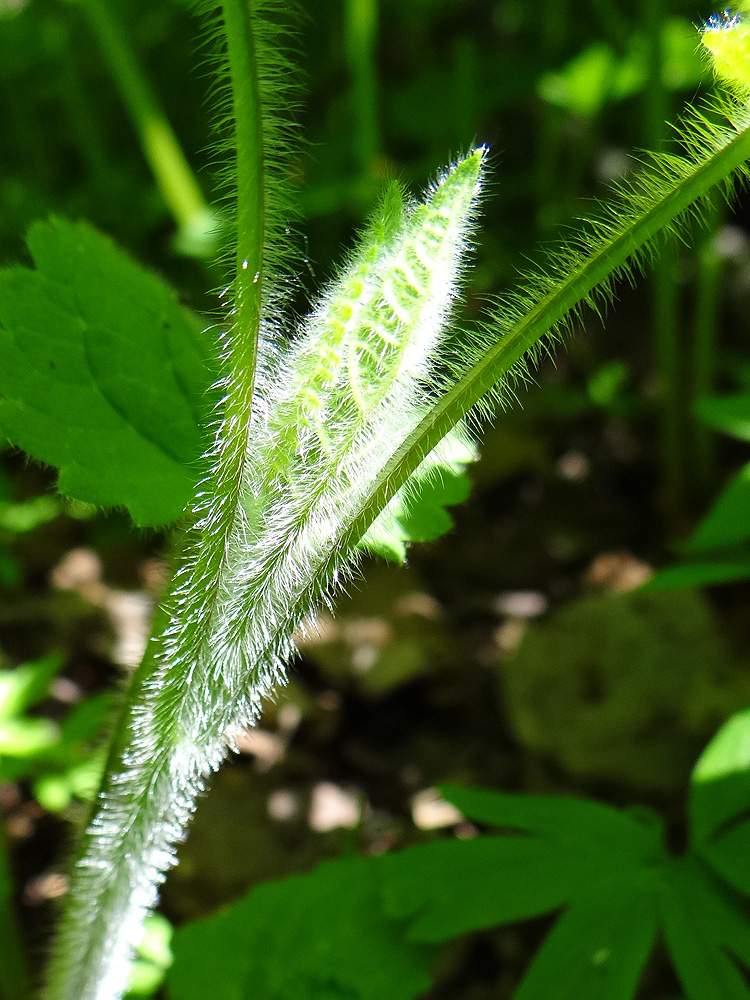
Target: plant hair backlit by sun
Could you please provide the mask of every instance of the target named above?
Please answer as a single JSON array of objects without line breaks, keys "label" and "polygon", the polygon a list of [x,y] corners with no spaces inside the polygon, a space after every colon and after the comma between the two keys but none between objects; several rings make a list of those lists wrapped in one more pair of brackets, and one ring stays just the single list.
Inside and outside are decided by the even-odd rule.
[{"label": "plant hair backlit by sun", "polygon": [[[86,830],[46,988],[45,1000],[112,1000],[125,990],[129,957],[144,915],[153,905],[208,775],[217,768],[240,730],[258,719],[263,699],[283,681],[295,631],[355,573],[360,546],[389,531],[388,515],[399,502],[407,509],[421,482],[440,474],[466,446],[464,417],[479,422],[506,399],[540,354],[575,322],[585,305],[601,312],[613,294],[613,283],[647,266],[665,233],[679,231],[688,218],[700,218],[711,188],[720,184],[731,195],[733,175],[746,178],[750,144],[750,115],[744,89],[723,72],[732,92],[714,104],[726,125],[693,111],[678,127],[683,151],[651,157],[634,182],[621,185],[608,205],[523,280],[519,290],[492,303],[483,322],[458,330],[453,315],[473,234],[486,160],[485,148],[473,149],[444,171],[421,200],[410,200],[398,184],[390,184],[357,246],[294,333],[283,306],[290,255],[287,233],[288,160],[292,131],[286,108],[296,103],[288,61],[278,35],[290,12],[283,0],[200,0],[197,7],[210,21],[210,46],[218,63],[219,151],[232,157],[225,179],[234,207],[233,269],[220,345],[219,403],[204,461],[204,474],[178,544],[174,577],[158,615],[146,656],[133,680],[112,743],[106,779]],[[726,34],[741,49],[744,25],[726,20],[703,31],[703,40]]]}]

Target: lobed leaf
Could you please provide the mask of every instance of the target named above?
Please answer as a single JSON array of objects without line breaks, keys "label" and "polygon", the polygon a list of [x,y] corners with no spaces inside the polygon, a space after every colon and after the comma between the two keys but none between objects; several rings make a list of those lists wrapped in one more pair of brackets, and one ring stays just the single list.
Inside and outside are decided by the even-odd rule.
[{"label": "lobed leaf", "polygon": [[375,865],[372,859],[346,859],[322,864],[315,872],[257,886],[243,899],[207,919],[188,924],[176,932],[173,944],[175,960],[168,977],[171,1000],[203,1000],[208,996],[218,996],[225,1000],[345,1000],[411,1000],[429,988],[429,966],[433,950],[405,941],[400,927],[382,916]]},{"label": "lobed leaf", "polygon": [[561,796],[545,796],[517,795],[479,789],[468,789],[453,785],[441,785],[441,793],[468,818],[491,825],[533,834],[557,845],[561,851],[570,848],[605,854],[612,853],[642,861],[659,859],[665,855],[661,826],[657,815],[648,811],[623,812],[598,802]]},{"label": "lobed leaf", "polygon": [[161,282],[134,263],[107,238],[85,224],[53,220],[32,226],[27,242],[37,269],[13,268],[0,272],[0,433],[36,459],[59,468],[59,491],[77,499],[101,506],[126,506],[139,526],[160,525],[177,519],[191,498],[197,473],[195,465],[202,449],[200,425],[209,378],[207,352],[195,321]]},{"label": "lobed leaf", "polygon": [[727,881],[741,891],[750,895],[750,708],[736,714],[724,724],[703,752],[691,776],[689,805],[692,845]]},{"label": "lobed leaf", "polygon": [[750,464],[746,464],[732,479],[714,503],[687,544],[686,551],[695,552],[718,549],[750,541]]},{"label": "lobed leaf", "polygon": [[396,919],[410,919],[409,934],[413,940],[439,941],[473,930],[526,919],[553,911],[615,878],[628,882],[642,870],[666,857],[659,826],[650,815],[643,821],[600,804],[566,798],[520,796],[447,786],[440,791],[469,818],[505,828],[510,833],[501,837],[482,837],[468,841],[444,840],[383,857],[383,889],[387,912]]},{"label": "lobed leaf", "polygon": [[697,857],[688,855],[661,868],[659,872],[659,905],[667,945],[676,970],[688,1000],[750,1000],[750,991],[738,963],[750,969],[750,921],[736,899]]},{"label": "lobed leaf", "polygon": [[653,945],[658,927],[658,915],[653,877],[650,872],[642,871],[635,877],[607,880],[577,899],[560,917],[538,952],[514,995],[512,1000],[631,1000],[636,991],[641,974]]},{"label": "lobed leaf", "polygon": [[451,529],[453,522],[446,508],[463,502],[470,492],[471,484],[464,470],[469,463],[476,460],[477,450],[473,443],[462,433],[454,431],[427,458],[405,486],[393,498],[371,525],[357,545],[361,548],[397,563],[405,563],[408,543],[427,542],[442,536]]}]

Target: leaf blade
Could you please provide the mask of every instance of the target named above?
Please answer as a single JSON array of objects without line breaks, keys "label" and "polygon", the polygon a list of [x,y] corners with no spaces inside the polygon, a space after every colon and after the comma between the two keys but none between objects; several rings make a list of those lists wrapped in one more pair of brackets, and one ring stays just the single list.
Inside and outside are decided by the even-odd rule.
[{"label": "leaf blade", "polygon": [[107,238],[85,224],[54,220],[33,225],[27,240],[37,269],[14,268],[0,272],[0,432],[35,458],[60,469],[59,489],[72,497],[102,506],[126,506],[139,526],[161,525],[177,518],[191,496],[201,444],[199,417],[209,380],[206,352],[194,323],[163,284],[134,263]]},{"label": "leaf blade", "polygon": [[243,899],[209,918],[186,925],[177,931],[173,946],[175,961],[167,977],[172,1000],[200,1000],[212,994],[230,1000],[374,1000],[410,1000],[429,988],[428,964],[433,951],[404,941],[400,930],[380,914],[373,859],[345,859],[320,865],[313,873],[257,886]]},{"label": "leaf blade", "polygon": [[541,947],[512,1000],[631,1000],[654,942],[658,926],[657,910],[651,875],[644,871],[634,880],[609,882],[575,903],[563,913]]}]

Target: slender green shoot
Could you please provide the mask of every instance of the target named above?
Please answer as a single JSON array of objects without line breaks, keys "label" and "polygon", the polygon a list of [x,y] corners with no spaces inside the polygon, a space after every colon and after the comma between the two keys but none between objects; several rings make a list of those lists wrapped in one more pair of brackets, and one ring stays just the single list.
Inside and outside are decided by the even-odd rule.
[{"label": "slender green shoot", "polygon": [[382,153],[379,127],[376,58],[379,17],[379,0],[347,0],[344,8],[346,52],[351,78],[351,98],[354,117],[354,139],[353,144],[360,171],[364,174],[371,174]]},{"label": "slender green shoot", "polygon": [[[698,247],[698,271],[695,290],[691,370],[693,374],[692,397],[697,400],[710,395],[715,391],[718,347],[717,341],[723,270],[722,259],[717,246],[717,238],[725,214],[724,209],[717,199],[713,199],[708,216],[708,228],[701,235]],[[694,473],[697,489],[705,495],[715,480],[716,438],[715,432],[703,422],[694,418],[693,432]]]},{"label": "slender green shoot", "polygon": [[80,0],[133,123],[145,156],[162,196],[178,227],[175,247],[187,256],[210,257],[216,254],[219,220],[217,214],[208,206],[176,136],[132,48],[118,14],[110,0]]}]

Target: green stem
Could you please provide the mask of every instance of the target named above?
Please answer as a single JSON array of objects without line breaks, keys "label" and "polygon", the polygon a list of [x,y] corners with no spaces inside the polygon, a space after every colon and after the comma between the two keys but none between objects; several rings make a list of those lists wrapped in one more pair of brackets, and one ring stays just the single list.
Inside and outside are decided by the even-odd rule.
[{"label": "green stem", "polygon": [[27,1000],[31,995],[30,978],[21,941],[12,899],[13,885],[7,855],[7,851],[4,834],[0,824],[0,997],[4,1000]]},{"label": "green stem", "polygon": [[185,828],[206,775],[219,764],[226,750],[226,732],[232,720],[218,677],[209,693],[201,672],[209,655],[215,606],[228,586],[226,576],[245,460],[260,329],[266,228],[263,125],[253,15],[245,0],[225,0],[223,11],[236,128],[234,140],[238,171],[235,306],[225,338],[224,403],[212,465],[196,501],[193,523],[185,535],[172,585],[156,617],[153,636],[141,665],[133,678],[112,739],[106,775],[81,844],[48,975],[46,1000],[115,1000],[126,988],[131,950],[143,918],[156,901],[158,887],[173,858],[173,847]]},{"label": "green stem", "polygon": [[616,273],[663,229],[670,226],[696,202],[750,159],[750,114],[744,112],[742,120],[713,151],[701,158],[681,180],[654,198],[631,223],[616,227],[610,240],[602,239],[570,274],[546,294],[485,353],[476,364],[445,393],[404,439],[372,485],[359,513],[337,539],[332,539],[332,546],[352,544],[362,537],[372,521],[420,464],[422,460],[463,417],[552,329],[583,303],[590,300],[592,292],[612,274]]},{"label": "green stem", "polygon": [[[684,399],[682,389],[682,352],[679,340],[680,326],[678,319],[679,299],[679,257],[677,249],[671,241],[665,241],[652,278],[652,317],[655,357],[659,383],[661,469],[662,473],[662,496],[665,512],[672,522],[679,517],[684,507],[685,477],[685,436]],[[662,77],[662,45],[664,21],[661,0],[643,0],[642,16],[648,54],[649,74],[645,93],[644,120],[645,145],[654,151],[663,148],[667,134],[667,120],[669,116],[669,98]]]},{"label": "green stem", "polygon": [[369,174],[382,154],[378,118],[376,54],[379,15],[378,0],[346,0],[345,13],[345,35],[346,53],[349,64],[352,86],[352,102],[354,113],[354,145],[360,171]]},{"label": "green stem", "polygon": [[235,128],[237,187],[236,297],[237,319],[236,342],[230,364],[233,372],[242,373],[244,389],[239,405],[249,408],[253,388],[260,320],[265,234],[265,206],[263,126],[256,48],[248,0],[225,0],[222,6],[227,38]]},{"label": "green stem", "polygon": [[[695,292],[692,371],[693,375],[692,393],[694,399],[710,395],[714,389],[717,361],[717,345],[718,319],[722,278],[722,262],[716,246],[717,235],[724,213],[721,205],[714,200],[709,217],[709,228],[702,236],[698,248],[698,273]],[[706,492],[714,480],[715,464],[715,433],[701,421],[694,420],[695,477],[699,490]]]},{"label": "green stem", "polygon": [[[212,241],[205,238],[216,226],[216,217],[206,202],[174,132],[159,104],[158,99],[138,62],[136,55],[109,0],[81,0],[93,30],[137,132],[143,151],[163,198],[181,231],[197,238],[196,246],[206,250]],[[196,256],[204,255],[196,251]]]}]

